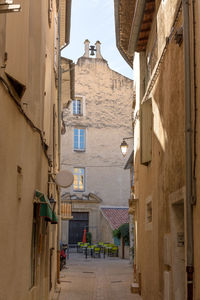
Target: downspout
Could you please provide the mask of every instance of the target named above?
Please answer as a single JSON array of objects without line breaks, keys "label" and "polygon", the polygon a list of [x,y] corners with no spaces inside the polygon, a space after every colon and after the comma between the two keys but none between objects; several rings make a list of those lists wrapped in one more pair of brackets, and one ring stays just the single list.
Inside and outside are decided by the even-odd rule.
[{"label": "downspout", "polygon": [[[62,48],[61,45],[60,39],[61,27],[61,8],[59,8],[58,17],[58,168],[60,171],[60,166],[61,146],[61,107],[62,87],[62,75],[61,56],[61,51],[69,44],[65,44]],[[58,188],[58,225],[57,244],[57,282],[60,283],[60,251],[61,231],[61,201],[60,188]]]},{"label": "downspout", "polygon": [[189,11],[189,5],[190,5],[188,0],[182,0],[183,10],[183,21],[184,43],[184,62],[185,86],[185,148],[186,178],[186,235],[187,243],[186,241],[187,249],[187,264],[186,268],[187,276],[187,300],[193,300],[193,284],[194,262],[193,231],[193,208],[192,204],[193,200],[192,189],[192,131],[191,108],[191,78],[190,45],[190,34]]},{"label": "downspout", "polygon": [[[58,170],[60,170],[60,166],[61,140],[61,64],[60,37],[60,22],[61,16],[60,18],[61,12],[60,14],[60,9],[59,7],[58,18]],[[57,240],[57,282],[60,283],[60,249],[61,231],[61,213],[60,194],[60,189],[58,186],[58,213]]]},{"label": "downspout", "polygon": [[[61,8],[60,1],[58,0],[57,4],[59,8],[58,15],[58,167],[60,171],[60,165],[61,145],[61,109],[62,79],[61,55],[61,51],[69,44],[69,36],[68,39],[65,37],[66,42],[64,46],[62,48],[61,45],[60,39],[61,27]],[[57,245],[57,282],[60,283],[60,251],[61,231],[61,203],[60,188],[58,188],[58,224]],[[69,0],[70,1],[66,1],[66,17],[70,10],[70,15],[71,13],[71,1]],[[70,26],[70,21],[67,25],[67,28],[71,27]],[[67,19],[69,19],[68,16]]]}]

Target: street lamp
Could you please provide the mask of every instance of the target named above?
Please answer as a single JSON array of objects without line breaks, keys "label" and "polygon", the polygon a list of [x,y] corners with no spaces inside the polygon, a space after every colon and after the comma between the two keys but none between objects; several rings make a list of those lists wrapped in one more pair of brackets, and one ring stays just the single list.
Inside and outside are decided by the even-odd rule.
[{"label": "street lamp", "polygon": [[49,199],[50,205],[51,203],[52,211],[56,210],[55,209],[56,202],[52,195],[51,193],[51,197]]},{"label": "street lamp", "polygon": [[126,155],[128,149],[128,145],[126,141],[124,140],[135,138],[133,137],[126,137],[128,138],[123,138],[123,140],[120,146],[121,151],[123,156],[127,156]]}]

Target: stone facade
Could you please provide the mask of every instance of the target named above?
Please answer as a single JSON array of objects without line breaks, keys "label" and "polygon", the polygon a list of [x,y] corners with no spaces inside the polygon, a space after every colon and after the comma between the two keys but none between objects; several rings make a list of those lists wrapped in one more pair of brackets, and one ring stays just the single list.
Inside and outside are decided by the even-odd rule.
[{"label": "stone facade", "polygon": [[[0,101],[1,105],[0,116],[1,121],[0,136],[0,162],[1,166],[0,181],[1,202],[0,241],[0,299],[5,300],[17,299],[22,300],[52,300],[58,276],[57,272],[59,260],[57,234],[57,225],[51,223],[41,216],[39,204],[35,204],[35,191],[38,190],[46,196],[53,197],[58,203],[59,191],[52,179],[59,169],[58,132],[58,113],[57,90],[58,66],[58,14],[59,8],[56,1],[16,0],[21,6],[21,12],[9,14],[0,14]],[[65,32],[65,28],[60,29]]]},{"label": "stone facade", "polygon": [[[132,80],[129,79],[110,69],[106,60],[102,58],[100,51],[100,42],[97,41],[96,46],[97,51],[95,59],[89,55],[89,41],[85,40],[85,52],[84,56],[80,57],[75,67],[75,99],[81,102],[81,111],[78,115],[73,113],[73,101],[68,108],[63,108],[63,118],[67,132],[62,137],[62,159],[61,164],[63,169],[67,169],[73,172],[74,168],[82,168],[84,171],[84,186],[83,191],[75,191],[73,187],[63,191],[64,197],[70,197],[71,201],[75,197],[80,198],[80,208],[82,199],[86,196],[91,193],[97,196],[102,205],[117,206],[127,206],[129,194],[129,173],[123,170],[124,161],[119,147],[123,137],[131,136],[131,117],[129,113],[132,104],[133,92]],[[84,149],[74,149],[74,129],[83,129],[84,133]],[[98,241],[100,236],[97,229],[93,230],[92,228],[99,228],[99,213],[94,219],[91,214],[89,221],[89,229],[93,234],[94,241]],[[77,207],[73,202],[73,211],[76,211]],[[90,209],[85,206],[85,210]]]}]

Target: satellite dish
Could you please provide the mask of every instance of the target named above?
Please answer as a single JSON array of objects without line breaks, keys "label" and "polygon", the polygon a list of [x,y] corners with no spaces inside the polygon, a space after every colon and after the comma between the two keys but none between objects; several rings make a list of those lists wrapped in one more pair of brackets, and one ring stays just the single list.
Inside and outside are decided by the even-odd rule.
[{"label": "satellite dish", "polygon": [[66,170],[63,170],[59,172],[56,176],[55,180],[57,185],[61,187],[66,188],[72,185],[73,181],[74,181],[74,177],[72,173],[70,171]]}]

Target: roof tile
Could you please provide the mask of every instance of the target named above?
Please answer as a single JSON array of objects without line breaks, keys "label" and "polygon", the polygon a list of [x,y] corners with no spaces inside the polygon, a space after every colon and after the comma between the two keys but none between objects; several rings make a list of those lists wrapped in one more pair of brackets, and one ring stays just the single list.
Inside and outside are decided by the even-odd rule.
[{"label": "roof tile", "polygon": [[116,229],[121,225],[129,222],[128,213],[128,208],[101,208],[102,213],[104,216],[108,221],[112,228],[112,229]]}]

